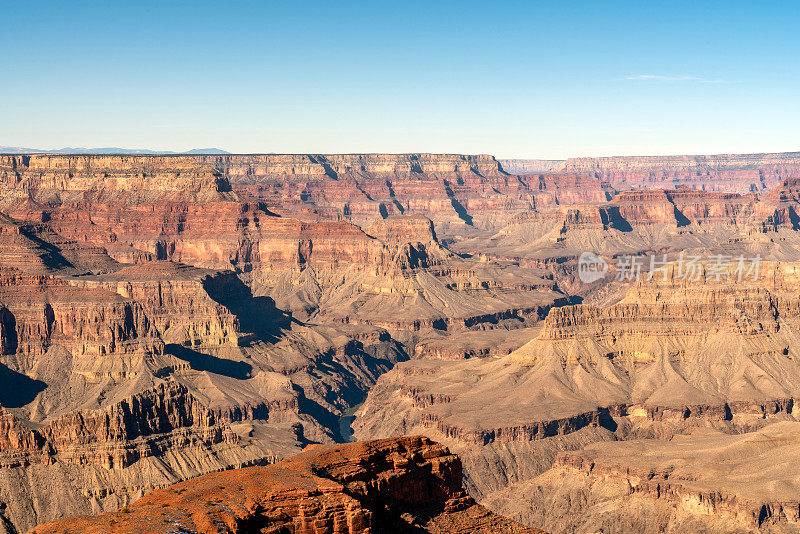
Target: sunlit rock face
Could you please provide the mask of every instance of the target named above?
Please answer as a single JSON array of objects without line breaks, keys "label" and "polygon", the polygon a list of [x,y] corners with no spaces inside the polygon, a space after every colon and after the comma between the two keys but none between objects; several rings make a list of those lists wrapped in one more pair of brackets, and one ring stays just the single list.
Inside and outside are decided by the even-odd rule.
[{"label": "sunlit rock face", "polygon": [[744,193],[759,192],[773,188],[786,178],[797,178],[800,174],[800,153],[726,155],[672,156],[629,156],[589,158],[572,158],[560,161],[532,160],[500,160],[505,171],[516,174],[545,174],[568,173],[594,177],[608,182],[618,189],[634,188],[667,189],[683,184],[695,189],[710,191]]},{"label": "sunlit rock face", "polygon": [[75,532],[98,533],[168,533],[176,523],[193,532],[213,534],[222,528],[231,533],[252,532],[255,524],[262,532],[333,533],[364,534],[378,532],[478,533],[534,534],[542,531],[525,527],[491,512],[476,504],[462,487],[460,460],[444,447],[424,437],[411,437],[334,446],[319,446],[269,467],[254,467],[207,475],[154,492],[119,512],[92,517],[75,517],[40,526],[30,532],[39,534]]},{"label": "sunlit rock face", "polygon": [[[614,441],[650,440],[659,443],[693,433],[748,434],[796,417],[800,370],[795,365],[800,200],[791,155],[776,156],[549,163],[532,174],[517,175],[489,155],[365,155],[63,156],[0,156],[0,440],[0,523],[21,531],[64,516],[113,512],[160,488],[209,473],[274,463],[312,445],[341,441],[423,434],[446,444],[463,458],[465,487],[479,502],[505,507],[527,524],[559,530],[572,521],[555,486],[563,479],[589,502],[599,502],[594,479],[580,474],[583,450],[599,450]],[[666,255],[673,262],[680,254],[703,257],[697,277],[687,281],[669,267],[664,275],[636,280],[618,276],[622,257]],[[722,283],[709,270],[710,257],[761,257],[761,279]],[[497,526],[490,513],[469,504],[466,521],[441,514],[441,524],[408,517],[416,527],[449,532]],[[335,498],[332,515],[313,516],[321,522],[361,506],[348,528],[359,529],[377,518],[370,504]],[[589,250],[611,266],[605,278],[589,285],[578,279],[578,257]],[[510,489],[537,479],[524,499],[514,499]],[[406,450],[431,455],[432,443],[407,444]],[[776,519],[781,513],[774,498],[764,504]],[[752,502],[734,514],[751,514]]]},{"label": "sunlit rock face", "polygon": [[[445,443],[464,458],[467,487],[480,501],[529,525],[559,531],[569,525],[601,525],[626,532],[640,532],[643,522],[604,515],[567,504],[569,483],[588,502],[601,503],[606,475],[577,460],[573,479],[570,458],[584,458],[582,451],[628,450],[616,440],[651,440],[654,448],[679,436],[704,432],[719,435],[767,431],[772,423],[795,421],[800,388],[797,347],[800,270],[797,263],[762,262],[758,279],[720,280],[716,269],[702,263],[696,277],[684,278],[675,264],[630,286],[624,297],[613,305],[562,306],[552,309],[530,341],[508,355],[464,360],[427,359],[405,362],[381,377],[356,415],[353,427],[359,440],[386,435],[423,433]],[[708,505],[724,516],[719,523],[758,529],[760,509],[779,510],[775,503],[793,499],[787,491],[772,501],[756,499],[729,509],[729,503],[741,498],[719,478],[708,489],[732,491],[722,502]],[[680,530],[680,525],[706,524],[699,508],[680,517],[658,516],[664,527]],[[701,492],[676,486],[676,498],[706,499]],[[784,525],[780,512],[769,513],[769,521]],[[618,469],[632,477],[624,461]],[[552,510],[550,498],[560,503]],[[643,452],[651,445],[638,444]]]}]

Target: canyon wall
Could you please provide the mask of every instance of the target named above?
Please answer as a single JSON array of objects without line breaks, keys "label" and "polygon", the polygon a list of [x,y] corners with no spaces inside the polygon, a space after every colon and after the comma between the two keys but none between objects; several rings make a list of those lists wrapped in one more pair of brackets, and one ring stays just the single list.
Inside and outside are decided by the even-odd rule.
[{"label": "canyon wall", "polygon": [[764,154],[676,156],[633,156],[572,158],[562,161],[522,160],[501,160],[501,164],[507,172],[518,174],[545,173],[571,173],[590,176],[607,181],[618,188],[669,188],[683,184],[693,188],[711,191],[748,193],[770,189],[786,178],[797,178],[800,174],[800,152]]},{"label": "canyon wall", "polygon": [[[353,425],[357,439],[420,432],[447,444],[464,459],[467,488],[479,501],[499,506],[498,495],[503,495],[503,503],[514,501],[512,488],[523,487],[555,466],[561,453],[581,450],[593,443],[600,449],[612,441],[637,439],[668,440],[675,436],[695,432],[747,433],[757,431],[773,422],[796,420],[800,386],[796,350],[798,344],[797,291],[800,273],[797,263],[763,262],[759,280],[715,280],[715,274],[703,262],[696,278],[680,276],[676,264],[630,285],[625,297],[611,306],[585,305],[553,307],[532,340],[507,356],[450,360],[433,359],[406,361],[381,377],[356,415]],[[549,494],[536,499],[536,514],[519,515],[527,524],[560,530],[548,510]]]},{"label": "canyon wall", "polygon": [[[475,498],[486,499],[552,469],[562,453],[616,440],[663,439],[700,429],[729,433],[754,432],[773,421],[794,420],[800,386],[794,346],[798,346],[797,257],[800,199],[790,160],[775,159],[774,175],[783,178],[770,192],[727,192],[694,184],[648,190],[632,186],[645,167],[631,163],[630,183],[582,167],[516,177],[490,156],[374,155],[0,156],[0,376],[13,386],[1,392],[0,523],[11,533],[63,515],[112,512],[159,488],[213,471],[275,462],[309,445],[350,439],[347,420],[367,396],[351,427],[362,439],[423,433],[447,444],[464,457],[466,487]],[[762,281],[721,284],[703,261],[691,284],[677,276],[674,266],[638,282],[617,278],[615,262],[626,255],[668,254],[673,261],[678,254],[762,257]],[[611,264],[607,279],[583,285],[577,277],[578,256],[585,251],[594,251]],[[691,162],[669,160],[659,172],[678,176]],[[724,172],[749,160],[730,158]]]},{"label": "canyon wall", "polygon": [[255,467],[204,476],[154,492],[119,512],[95,517],[70,518],[37,527],[30,534],[79,532],[90,533],[171,533],[174,524],[183,529],[205,534],[221,532],[294,532],[300,534],[362,534],[382,532],[479,533],[535,533],[540,531],[514,523],[475,504],[461,486],[461,462],[444,447],[421,436],[315,448],[268,467]]}]

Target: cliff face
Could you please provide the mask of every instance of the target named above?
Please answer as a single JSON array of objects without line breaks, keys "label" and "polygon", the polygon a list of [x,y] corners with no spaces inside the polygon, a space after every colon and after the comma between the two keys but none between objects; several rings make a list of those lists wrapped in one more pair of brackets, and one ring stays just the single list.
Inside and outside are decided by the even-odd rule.
[{"label": "cliff face", "polygon": [[[521,322],[540,314],[548,299],[525,305],[524,289],[542,285],[543,273],[504,268],[509,273],[498,278],[479,262],[453,256],[440,246],[436,228],[476,229],[477,219],[486,216],[486,226],[500,223],[517,211],[531,209],[538,195],[556,202],[555,193],[540,191],[553,185],[533,186],[503,172],[491,156],[419,155],[281,156],[34,156],[3,156],[0,171],[10,188],[0,200],[0,208],[24,224],[12,223],[21,233],[48,232],[86,247],[100,247],[119,262],[140,263],[165,260],[214,269],[233,268],[262,295],[267,295],[302,319],[319,313],[338,323],[368,324],[406,331],[450,323],[451,309],[456,311],[454,324],[462,326],[516,318]],[[402,298],[403,318],[395,320],[381,311],[397,305]],[[371,306],[353,302],[363,290],[370,295]],[[487,299],[467,293],[472,289],[490,289]],[[527,278],[528,282],[505,285],[504,280]],[[333,301],[322,296],[339,295]]]},{"label": "cliff face", "polygon": [[70,518],[35,528],[30,532],[39,534],[60,532],[145,533],[169,532],[175,524],[198,533],[237,532],[360,533],[395,532],[473,533],[532,533],[540,531],[522,526],[477,506],[461,487],[461,463],[447,449],[425,438],[415,437],[315,448],[269,467],[255,467],[210,475],[156,491],[119,512],[95,517]]},{"label": "cliff face", "polygon": [[451,446],[464,458],[469,489],[477,498],[548,470],[558,451],[576,449],[593,442],[640,437],[669,437],[698,428],[714,428],[726,432],[751,432],[773,421],[795,418],[800,386],[797,358],[798,264],[763,262],[759,281],[715,281],[704,264],[697,280],[682,280],[674,266],[632,286],[621,301],[611,306],[578,305],[552,308],[535,338],[506,357],[457,361],[423,360],[402,363],[380,378],[357,414],[353,427],[358,438],[423,432]]},{"label": "cliff face", "polygon": [[388,216],[422,214],[432,219],[440,227],[458,233],[477,227],[483,228],[495,226],[507,217],[507,212],[528,209],[535,205],[536,192],[528,183],[505,173],[492,156],[431,155],[427,154],[391,155],[352,155],[258,156],[218,158],[216,165],[229,175],[232,186],[243,198],[256,199],[278,213],[289,214],[310,206],[319,213],[347,219],[362,226],[375,219]]},{"label": "cliff face", "polygon": [[[0,396],[0,506],[5,524],[18,531],[68,513],[96,513],[119,508],[157,487],[211,471],[273,461],[296,450],[309,440],[329,441],[338,435],[336,416],[353,402],[404,353],[383,330],[365,327],[355,330],[297,325],[267,297],[258,297],[232,272],[219,272],[157,260],[123,267],[107,257],[98,272],[86,271],[67,261],[63,253],[81,250],[66,248],[21,233],[12,235],[27,238],[29,256],[43,261],[29,263],[10,253],[2,260],[20,267],[0,265]],[[317,369],[331,366],[335,372],[319,373]]]},{"label": "cliff face", "polygon": [[162,383],[155,387],[99,409],[80,410],[56,417],[45,426],[32,429],[6,409],[1,413],[4,421],[0,441],[3,445],[0,464],[4,468],[25,467],[35,463],[67,462],[81,464],[98,464],[107,469],[124,468],[146,456],[159,454],[174,447],[195,447],[236,440],[236,436],[225,425],[217,424],[215,416],[193,398],[185,387],[175,383]]},{"label": "cliff face", "polygon": [[77,356],[100,357],[113,353],[130,354],[137,352],[154,355],[162,350],[161,344],[152,338],[151,325],[140,305],[113,292],[98,288],[83,290],[77,289],[66,281],[52,276],[27,274],[14,268],[0,267],[0,302],[3,302],[0,342],[3,354],[20,362],[30,362],[44,354],[52,344],[62,345]]},{"label": "cliff face", "polygon": [[[451,250],[464,254],[484,254],[492,258],[516,262],[524,266],[550,269],[561,290],[587,296],[587,286],[578,279],[578,259],[583,252],[593,252],[600,255],[612,268],[624,256],[661,257],[665,252],[674,257],[682,253],[707,257],[718,255],[748,257],[758,255],[768,260],[796,261],[796,248],[800,243],[800,207],[793,180],[785,180],[781,185],[763,195],[701,191],[688,188],[621,191],[605,202],[590,204],[567,204],[520,213],[510,218],[507,225],[492,235],[480,235],[451,244]],[[612,270],[606,280],[614,279]]]},{"label": "cliff face", "polygon": [[[433,155],[429,154],[372,155],[96,156],[39,155],[21,156],[0,156],[0,178],[9,189],[0,200],[2,210],[22,220],[53,220],[65,235],[80,236],[89,222],[100,226],[92,231],[96,241],[111,231],[122,245],[133,234],[142,234],[141,246],[149,235],[211,226],[255,230],[265,210],[298,218],[347,220],[363,226],[376,219],[397,215],[426,215],[443,230],[454,235],[499,227],[514,213],[557,203],[605,201],[613,191],[607,184],[576,176],[519,177],[507,174],[492,156]],[[206,209],[197,211],[197,203],[207,204]],[[155,254],[152,244],[144,249]]]},{"label": "cliff face", "polygon": [[669,188],[684,184],[693,188],[711,191],[745,193],[762,191],[776,186],[784,179],[800,176],[800,153],[775,153],[769,154],[674,156],[629,156],[590,158],[572,158],[562,161],[518,160],[501,160],[504,169],[512,173],[572,173],[591,176],[607,181],[618,188]]},{"label": "cliff face", "polygon": [[[755,195],[677,187],[645,191],[597,170],[575,169],[521,176],[508,175],[491,156],[418,155],[0,156],[0,380],[11,385],[0,392],[0,523],[20,531],[63,516],[115,511],[154,490],[206,473],[275,462],[309,444],[349,439],[346,416],[369,394],[352,427],[361,439],[422,432],[446,443],[464,457],[466,487],[479,499],[550,469],[560,453],[618,439],[670,437],[704,427],[732,433],[756,431],[772,421],[795,418],[800,389],[797,255],[800,202],[796,180],[785,178],[773,192]],[[703,263],[696,281],[685,282],[672,270],[640,283],[607,280],[591,286],[578,282],[574,266],[583,251],[596,251],[612,264],[624,253],[762,255],[760,282],[720,283]],[[263,521],[256,509],[289,499],[280,521],[299,529],[317,520],[328,529],[381,528],[379,508],[351,493],[350,481],[313,472],[302,488],[347,488],[308,494],[251,493],[246,521]],[[348,469],[393,489],[395,468],[374,467],[371,453],[347,460]],[[698,162],[666,162],[647,184],[697,168]],[[458,520],[442,514],[420,520],[422,527],[458,532]],[[751,164],[761,169],[771,160],[780,176],[791,172],[791,160],[764,158]],[[431,467],[414,455],[428,453],[428,445],[405,445],[422,473]],[[750,162],[734,159],[705,176],[715,178]],[[222,511],[174,501],[207,519]],[[425,482],[403,476],[398,479],[425,493]],[[631,181],[646,167],[631,163]]]},{"label": "cliff face", "polygon": [[[228,201],[237,196],[245,200],[262,201],[271,209],[289,213],[305,206],[336,210],[339,216],[361,221],[392,214],[427,212],[433,218],[446,222],[472,225],[470,210],[485,218],[492,215],[487,211],[511,201],[520,202],[519,207],[530,207],[531,196],[523,183],[503,171],[492,156],[472,156],[412,154],[408,155],[349,155],[331,156],[309,155],[197,156],[0,156],[0,176],[14,192],[6,197],[5,203],[15,203],[18,211],[30,208],[30,200],[35,204],[82,202],[77,193],[83,189],[99,189],[90,201],[96,202],[110,199],[112,191],[124,190],[129,199],[175,201],[175,192],[191,195],[190,202]],[[31,190],[37,191],[33,198],[28,198],[24,193]]]},{"label": "cliff face", "polygon": [[[630,191],[619,193],[607,206],[601,206],[599,210],[608,212],[605,217],[612,225],[616,222],[622,229],[636,225],[666,224],[675,227],[687,226],[693,224],[697,225],[720,224],[733,226],[746,223],[744,218],[751,215],[758,200],[755,195],[741,195],[729,193],[709,193],[682,187],[674,190]],[[616,214],[624,220],[616,220]]]},{"label": "cliff face", "polygon": [[[378,229],[368,236],[374,222],[406,216],[431,218],[436,235],[446,244],[469,238],[457,248],[469,253],[490,251],[501,257],[520,257],[520,247],[534,245],[538,256],[571,254],[571,241],[582,247],[592,237],[562,236],[563,210],[579,205],[594,220],[599,218],[602,230],[637,231],[640,249],[648,247],[652,232],[636,229],[657,224],[672,227],[723,225],[727,236],[713,236],[718,242],[752,228],[766,231],[797,227],[796,201],[774,195],[759,201],[755,196],[697,192],[686,188],[650,193],[620,192],[600,173],[551,174],[516,176],[506,174],[492,156],[418,155],[312,155],[170,156],[63,156],[41,155],[0,157],[0,176],[7,187],[0,199],[0,208],[16,219],[38,224],[76,242],[106,249],[118,261],[137,262],[155,259],[178,261],[208,268],[233,268],[240,272],[299,269],[314,265],[329,269],[344,265],[380,264],[397,250],[390,245],[396,238]],[[700,158],[667,159],[646,163],[667,169],[704,165],[722,169],[738,165],[782,164],[780,175],[792,175],[793,155],[728,158],[714,164]],[[538,223],[519,227],[532,216]],[[615,235],[614,240],[630,243],[631,239]],[[644,163],[631,162],[636,170]]]}]

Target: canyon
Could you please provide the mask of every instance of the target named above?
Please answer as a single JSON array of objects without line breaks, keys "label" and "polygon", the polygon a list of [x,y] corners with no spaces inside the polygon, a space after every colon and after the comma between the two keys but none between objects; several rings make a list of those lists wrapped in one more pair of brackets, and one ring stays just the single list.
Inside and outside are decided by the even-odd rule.
[{"label": "canyon", "polygon": [[[312,524],[331,532],[597,532],[647,532],[648,528],[792,532],[798,525],[794,480],[771,470],[764,489],[740,473],[759,468],[770,454],[793,459],[800,394],[800,194],[800,153],[758,155],[603,158],[550,161],[504,161],[488,155],[411,154],[279,155],[3,154],[0,162],[0,532],[166,532],[171,521],[193,532],[311,532]],[[580,281],[580,255],[589,250],[609,264],[607,276],[587,284]],[[642,277],[625,276],[623,261],[640,257]],[[727,471],[708,468],[723,458]]]}]

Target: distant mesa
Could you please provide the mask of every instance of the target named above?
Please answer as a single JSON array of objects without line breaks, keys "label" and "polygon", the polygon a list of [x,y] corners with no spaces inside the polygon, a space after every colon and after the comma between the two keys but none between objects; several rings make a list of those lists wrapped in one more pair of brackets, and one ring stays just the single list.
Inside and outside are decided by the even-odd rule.
[{"label": "distant mesa", "polygon": [[28,148],[5,146],[0,146],[0,154],[125,154],[148,155],[189,154],[205,155],[223,154],[230,154],[229,152],[216,148],[198,148],[180,152],[163,150],[133,149],[113,147],[99,148],[69,147],[57,149],[44,149]]}]

